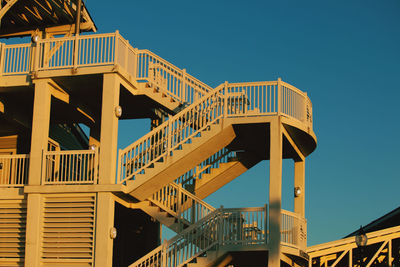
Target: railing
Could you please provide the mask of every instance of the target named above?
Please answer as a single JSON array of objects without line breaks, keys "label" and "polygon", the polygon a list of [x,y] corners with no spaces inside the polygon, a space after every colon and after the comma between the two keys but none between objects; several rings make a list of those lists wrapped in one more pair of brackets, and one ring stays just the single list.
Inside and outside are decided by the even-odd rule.
[{"label": "railing", "polygon": [[115,33],[86,35],[79,35],[70,37],[52,38],[38,40],[36,44],[1,45],[1,67],[0,71],[2,75],[14,75],[27,74],[31,72],[62,69],[76,69],[79,67],[89,67],[110,65],[113,66],[119,65],[133,80],[146,80],[156,85],[165,93],[181,103],[186,104],[190,104],[214,89],[207,85],[187,73],[185,69],[180,69],[162,58],[147,50],[139,50],[133,47],[116,31]]},{"label": "railing", "polygon": [[220,90],[215,90],[177,114],[166,121],[138,140],[126,148],[119,151],[118,177],[117,179],[118,183],[123,183],[127,180],[134,179],[137,174],[143,173],[145,169],[155,162],[166,156],[175,149],[191,139],[204,129],[210,125],[217,122],[222,118],[223,112],[221,102]]},{"label": "railing", "polygon": [[236,152],[224,148],[219,151],[211,156],[207,159],[187,172],[183,175],[179,177],[175,180],[175,183],[180,184],[187,190],[192,192],[194,188],[195,181],[202,179],[204,175],[210,173],[214,169],[219,168],[221,163],[226,163],[237,157],[236,156]]},{"label": "railing", "polygon": [[29,155],[21,154],[17,155],[0,155],[0,187],[17,187],[26,185],[28,181],[29,163]]},{"label": "railing", "polygon": [[[129,267],[134,267],[167,266],[171,267],[183,266],[208,250],[220,247],[227,246],[232,249],[236,246],[238,250],[246,247],[251,250],[251,246],[264,246],[267,250],[267,239],[268,235],[267,218],[267,206],[263,207],[230,209],[218,209],[208,215],[196,223],[186,229],[170,240],[165,242],[160,246],[134,263]],[[287,236],[287,220],[295,222],[299,215],[286,211],[282,210],[282,216],[286,218],[282,222],[281,237]],[[300,247],[292,242],[286,242],[282,238],[282,244],[297,247],[304,250],[306,247]],[[295,236],[299,234],[295,232],[299,228],[291,227],[291,235]]]},{"label": "railing", "polygon": [[222,118],[248,116],[258,116],[282,114],[300,121],[308,125],[311,117],[306,116],[307,108],[306,104],[308,97],[298,89],[279,80],[274,82],[233,83],[233,84],[226,83],[220,86],[157,127],[147,134],[126,148],[119,151],[118,180],[119,183],[123,183],[129,179],[135,179],[136,174],[142,174],[147,167],[164,157],[170,156],[174,149],[180,146],[186,142],[190,142],[191,138],[198,135],[204,129],[213,124],[219,123]]},{"label": "railing", "polygon": [[97,183],[98,175],[98,152],[97,148],[93,150],[59,151],[48,151],[44,152],[43,157],[42,180],[42,184],[93,184]]},{"label": "railing", "polygon": [[281,212],[281,221],[282,219],[281,228],[281,243],[291,246],[299,247],[304,250],[307,248],[307,224],[305,218],[300,217],[298,214],[289,211],[283,210]]},{"label": "railing", "polygon": [[170,240],[164,243],[159,247],[132,264],[131,267],[162,266],[182,266],[209,249],[219,246],[231,245],[239,245],[237,246],[266,244],[266,206],[259,208],[221,209],[217,209]]},{"label": "railing", "polygon": [[200,220],[215,210],[215,208],[205,202],[189,192],[182,188],[182,186],[174,183],[169,184],[153,194],[149,199],[151,201],[155,204],[160,207],[179,220],[180,223],[193,224]]},{"label": "railing", "polygon": [[25,74],[29,73],[31,66],[31,50],[32,52],[31,44],[21,44],[7,45],[1,44],[1,64],[0,73],[6,73],[9,75]]},{"label": "railing", "polygon": [[156,83],[166,87],[162,87],[167,90],[169,94],[177,98],[182,102],[191,104],[202,97],[206,94],[214,89],[187,73],[185,69],[180,69],[148,50],[138,50],[137,65],[137,78],[142,79],[146,79],[148,78]]}]

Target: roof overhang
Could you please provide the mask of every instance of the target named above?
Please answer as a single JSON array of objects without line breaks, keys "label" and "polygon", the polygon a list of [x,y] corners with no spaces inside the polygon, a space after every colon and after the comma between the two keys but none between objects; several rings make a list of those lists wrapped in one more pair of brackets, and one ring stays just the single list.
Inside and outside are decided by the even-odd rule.
[{"label": "roof overhang", "polygon": [[[73,33],[75,29],[75,23],[77,12],[77,4],[78,0],[9,0],[3,1],[3,6],[0,10],[0,38],[18,36],[28,36],[33,34],[39,30],[54,35],[63,35]],[[96,27],[89,13],[84,4],[83,3],[81,16],[80,31],[84,32],[97,31]]]}]

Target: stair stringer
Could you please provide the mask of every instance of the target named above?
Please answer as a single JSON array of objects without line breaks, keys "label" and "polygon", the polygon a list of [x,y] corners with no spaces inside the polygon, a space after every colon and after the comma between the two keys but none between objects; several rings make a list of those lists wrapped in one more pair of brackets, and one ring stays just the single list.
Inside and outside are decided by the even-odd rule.
[{"label": "stair stringer", "polygon": [[221,163],[219,168],[214,169],[209,173],[203,175],[202,179],[195,180],[193,194],[202,199],[205,198],[244,173],[249,169],[254,166],[262,160],[254,156],[250,152],[245,152],[239,157],[241,159],[225,163]]},{"label": "stair stringer", "polygon": [[140,201],[146,200],[148,198],[155,192],[185,173],[218,151],[232,142],[236,136],[235,132],[231,124],[227,125],[222,122],[220,123],[209,126],[210,130],[201,132],[201,137],[192,137],[192,143],[187,143],[183,144],[182,149],[173,151],[173,155],[166,158],[165,162],[158,164],[151,170],[146,169],[146,173],[144,174],[137,175],[135,180],[128,180],[125,192],[126,192]]}]

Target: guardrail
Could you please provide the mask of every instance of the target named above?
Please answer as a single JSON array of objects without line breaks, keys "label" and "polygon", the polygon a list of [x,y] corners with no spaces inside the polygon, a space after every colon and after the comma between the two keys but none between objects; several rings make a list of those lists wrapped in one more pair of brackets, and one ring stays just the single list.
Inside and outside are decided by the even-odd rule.
[{"label": "guardrail", "polygon": [[306,220],[299,215],[290,211],[282,210],[281,213],[281,242],[286,245],[298,247],[305,251],[307,247],[307,224]]},{"label": "guardrail", "polygon": [[182,188],[182,185],[178,185],[174,183],[169,184],[153,194],[149,199],[152,202],[179,220],[179,224],[185,222],[188,224],[193,224],[200,220],[215,210],[216,209],[199,198]]},{"label": "guardrail", "polygon": [[[268,233],[267,220],[267,206],[263,207],[228,209],[220,208],[211,213],[196,223],[192,225],[170,240],[165,242],[160,246],[134,263],[129,267],[172,266],[183,266],[208,250],[212,248],[227,246],[231,248],[237,246],[238,249],[251,249],[251,246],[256,246],[265,245],[266,250]],[[298,215],[287,211],[282,211],[282,216],[286,217],[282,222],[282,232],[281,236],[286,236],[288,231],[287,227],[291,227],[291,235],[296,236],[295,230],[299,229],[287,224],[287,220],[297,221]],[[282,244],[298,247],[292,240],[282,240]],[[305,247],[300,248],[305,250]]]},{"label": "guardrail", "polygon": [[63,151],[48,151],[44,152],[43,156],[42,179],[42,185],[55,184],[96,184],[98,179],[98,148],[94,150],[85,150]]},{"label": "guardrail", "polygon": [[202,179],[203,175],[209,173],[214,169],[218,169],[221,163],[226,163],[235,158],[236,158],[236,152],[228,150],[227,148],[224,148],[214,154],[181,176],[176,179],[175,182],[176,184],[180,184],[188,191],[192,192],[196,180]]},{"label": "guardrail", "polygon": [[114,66],[120,66],[132,79],[141,81],[145,80],[156,85],[160,85],[160,81],[164,81],[159,89],[176,100],[184,104],[191,104],[213,89],[207,85],[187,73],[185,69],[180,69],[167,61],[148,50],[139,50],[135,48],[116,31],[116,33],[84,35],[79,35],[68,37],[41,39],[35,43],[11,45],[1,44],[1,50],[0,75],[17,75],[33,73],[41,71],[67,69],[75,69],[83,67]]},{"label": "guardrail", "polygon": [[17,187],[26,185],[28,181],[29,165],[29,155],[23,154],[18,154],[16,155],[0,155],[0,187]]},{"label": "guardrail", "polygon": [[307,125],[311,124],[311,117],[306,116],[308,107],[306,104],[308,99],[307,95],[296,88],[279,80],[270,82],[236,83],[230,84],[226,82],[177,114],[169,119],[129,146],[119,152],[118,174],[117,183],[123,183],[127,180],[131,179],[135,179],[135,175],[143,173],[145,169],[155,162],[164,157],[169,157],[172,151],[189,140],[191,138],[199,134],[204,129],[214,124],[219,123],[221,119],[231,117],[256,116],[264,116],[282,114],[295,119]]}]

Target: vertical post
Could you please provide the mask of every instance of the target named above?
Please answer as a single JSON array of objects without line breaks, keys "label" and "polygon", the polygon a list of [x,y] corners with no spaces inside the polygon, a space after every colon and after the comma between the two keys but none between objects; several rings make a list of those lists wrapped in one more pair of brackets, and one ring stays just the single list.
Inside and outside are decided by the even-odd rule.
[{"label": "vertical post", "polygon": [[125,58],[124,67],[126,71],[127,73],[128,71],[128,52],[129,42],[130,41],[126,40],[125,45]]},{"label": "vertical post", "polygon": [[32,124],[31,147],[30,157],[29,180],[29,185],[40,185],[41,181],[41,171],[43,151],[47,151],[48,140],[49,134],[50,112],[51,106],[51,90],[47,80],[34,80],[35,86],[33,115]]},{"label": "vertical post", "polygon": [[177,210],[179,223],[179,227],[180,231],[183,230],[183,226],[182,221],[183,220],[182,215],[182,204],[181,206],[182,198],[182,185],[180,184],[178,185],[177,194],[178,194],[177,201]]},{"label": "vertical post", "polygon": [[80,31],[80,27],[81,13],[82,0],[78,0],[77,9],[76,17],[75,28],[75,34],[78,35],[79,35]]},{"label": "vertical post", "polygon": [[0,54],[1,52],[0,58],[1,56],[0,61],[0,75],[3,75],[4,74],[4,70],[5,54],[5,45],[4,43],[0,43],[0,48],[1,46],[0,52],[1,50]]},{"label": "vertical post", "polygon": [[166,157],[169,157],[170,151],[170,150],[172,147],[172,122],[171,124],[172,116],[170,115],[168,115],[168,129],[166,135],[167,133],[167,140]]},{"label": "vertical post", "polygon": [[300,193],[299,195],[294,197],[294,212],[298,214],[301,218],[305,218],[305,160],[300,161],[294,162],[294,185],[295,189],[298,188],[300,189]]},{"label": "vertical post", "polygon": [[268,265],[270,267],[276,267],[280,266],[280,256],[281,252],[280,248],[281,236],[281,199],[282,177],[282,126],[279,116],[270,122],[270,166],[269,189],[269,228],[270,232],[268,250],[269,248]]},{"label": "vertical post", "polygon": [[99,173],[99,184],[115,184],[116,166],[117,147],[118,129],[118,118],[115,113],[115,109],[119,104],[120,82],[119,79],[115,73],[109,73],[103,75],[103,84],[102,107],[101,117],[100,150],[99,162],[100,166]]},{"label": "vertical post", "polygon": [[182,71],[182,75],[181,90],[181,94],[180,99],[181,97],[182,102],[187,102],[186,97],[186,69],[183,69]]},{"label": "vertical post", "polygon": [[[349,252],[349,265],[347,266],[353,266],[353,249],[350,249]],[[312,267],[312,260],[310,257],[309,262],[309,266]]]},{"label": "vertical post", "polygon": [[223,117],[226,118],[228,114],[227,115],[228,111],[228,105],[227,100],[228,102],[228,81],[225,81],[224,86],[224,113]]},{"label": "vertical post", "polygon": [[134,57],[133,68],[133,76],[134,80],[139,77],[138,68],[138,63],[139,65],[138,59],[139,55],[138,57],[138,50],[137,48],[133,48]]},{"label": "vertical post", "polygon": [[277,106],[277,114],[280,115],[282,107],[282,102],[281,104],[282,98],[282,93],[281,78],[279,77],[277,81],[277,103],[278,101]]},{"label": "vertical post", "polygon": [[392,266],[393,259],[392,254],[392,240],[391,238],[388,242],[388,266]]},{"label": "vertical post", "polygon": [[113,240],[110,235],[110,231],[114,225],[114,208],[115,202],[112,193],[108,192],[98,192],[97,195],[96,223],[95,255],[94,260],[95,258],[94,266],[99,267],[105,267],[112,266],[113,244]]},{"label": "vertical post", "polygon": [[268,233],[268,206],[266,203],[264,206],[264,230],[265,244],[267,244],[268,237],[267,233]]},{"label": "vertical post", "polygon": [[93,169],[94,167],[93,176],[94,174],[93,180],[94,184],[97,184],[98,182],[98,172],[99,160],[98,156],[99,158],[99,149],[97,146],[95,149],[94,160],[94,164]]},{"label": "vertical post", "polygon": [[75,71],[77,70],[78,62],[79,46],[79,35],[77,35],[79,34],[75,35],[74,42],[74,48],[73,65],[73,70]]},{"label": "vertical post", "polygon": [[118,40],[119,38],[119,32],[117,29],[115,33],[115,38],[114,43],[115,41],[114,48],[114,65],[117,65],[118,64],[119,50]]},{"label": "vertical post", "polygon": [[26,232],[25,263],[29,263],[29,266],[34,267],[40,267],[40,252],[41,244],[41,238],[40,236],[42,232],[40,229],[42,228],[42,219],[43,215],[42,213],[43,205],[42,196],[39,194],[28,194],[27,199],[27,215]]}]

